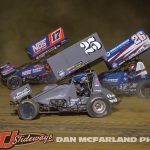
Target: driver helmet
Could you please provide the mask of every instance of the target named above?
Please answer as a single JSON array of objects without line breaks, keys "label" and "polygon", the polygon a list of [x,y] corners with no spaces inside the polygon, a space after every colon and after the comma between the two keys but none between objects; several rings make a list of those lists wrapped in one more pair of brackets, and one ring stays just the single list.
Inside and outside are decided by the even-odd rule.
[{"label": "driver helmet", "polygon": [[73,77],[73,82],[76,83],[84,83],[84,82],[86,79],[86,74],[82,73]]}]

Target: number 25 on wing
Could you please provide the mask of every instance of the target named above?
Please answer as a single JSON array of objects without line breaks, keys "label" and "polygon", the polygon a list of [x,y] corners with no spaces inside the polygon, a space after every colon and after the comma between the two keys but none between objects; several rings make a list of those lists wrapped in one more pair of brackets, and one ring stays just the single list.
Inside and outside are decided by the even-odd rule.
[{"label": "number 25 on wing", "polygon": [[84,48],[85,52],[85,53],[89,55],[91,53],[95,52],[95,50],[99,50],[102,46],[101,43],[97,42],[95,38],[94,37],[90,37],[88,40],[80,43],[80,47],[83,48]]}]

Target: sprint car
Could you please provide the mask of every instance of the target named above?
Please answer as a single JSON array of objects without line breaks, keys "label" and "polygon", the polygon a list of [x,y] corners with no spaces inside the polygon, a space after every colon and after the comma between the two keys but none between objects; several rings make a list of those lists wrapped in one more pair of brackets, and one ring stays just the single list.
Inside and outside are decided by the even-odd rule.
[{"label": "sprint car", "polygon": [[64,84],[60,85],[56,84],[51,84],[47,86],[46,86],[39,92],[33,96],[31,95],[32,91],[29,85],[28,84],[10,93],[11,99],[11,105],[15,106],[15,108],[17,111],[19,118],[25,120],[31,120],[35,118],[40,114],[45,113],[68,113],[72,112],[76,113],[87,112],[89,116],[94,117],[103,117],[109,114],[111,110],[111,104],[119,102],[118,101],[118,100],[113,93],[106,89],[102,87],[99,81],[96,73],[92,71],[87,73],[77,75],[72,77],[68,84]]},{"label": "sprint car", "polygon": [[51,70],[49,64],[45,61],[39,61],[41,62],[37,62],[27,63],[17,68],[13,65],[9,63],[6,64],[0,67],[0,74],[2,82],[5,85],[10,89],[16,89],[20,87],[24,84],[29,83],[48,83],[50,78],[53,79],[53,76],[51,74]]},{"label": "sprint car", "polygon": [[53,75],[51,71],[50,66],[47,62],[46,58],[47,58],[50,52],[59,47],[63,45],[67,42],[67,38],[62,28],[59,28],[40,39],[27,46],[26,50],[28,55],[34,60],[19,67],[15,67],[15,66],[9,63],[5,64],[0,67],[0,76],[3,84],[7,86],[10,89],[16,89],[27,83],[48,83],[53,80],[54,80]]},{"label": "sprint car", "polygon": [[107,61],[105,61],[109,69],[109,71],[99,74],[99,79],[104,87],[107,88],[112,91],[116,94],[121,95],[126,94],[130,95],[135,94],[143,98],[150,98],[150,74],[148,74],[144,64],[142,60],[138,59],[140,55],[148,50],[150,46],[150,41],[149,37],[145,34],[144,30],[141,30],[136,33],[127,39],[108,51],[106,55],[107,55]]}]

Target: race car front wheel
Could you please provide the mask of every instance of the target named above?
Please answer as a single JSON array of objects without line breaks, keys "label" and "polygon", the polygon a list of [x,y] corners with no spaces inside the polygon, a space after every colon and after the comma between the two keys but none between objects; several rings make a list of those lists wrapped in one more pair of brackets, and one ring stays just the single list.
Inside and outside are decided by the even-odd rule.
[{"label": "race car front wheel", "polygon": [[139,97],[146,98],[150,98],[150,80],[145,80],[141,81],[137,87],[137,94]]},{"label": "race car front wheel", "polygon": [[18,107],[18,108],[17,112],[18,110],[18,115],[20,119],[27,120],[31,120],[36,118],[39,113],[39,104],[36,102],[32,100],[24,100],[22,101],[21,101]]},{"label": "race car front wheel", "polygon": [[89,116],[94,117],[98,117],[96,118],[100,117],[103,117],[107,115],[109,114],[107,113],[109,113],[111,109],[111,105],[109,101],[108,100],[101,97],[97,95],[94,96],[93,96],[88,100],[87,105],[87,111],[89,115]]},{"label": "race car front wheel", "polygon": [[22,86],[22,79],[18,76],[14,76],[16,75],[9,77],[7,80],[7,87],[12,90],[14,90]]}]

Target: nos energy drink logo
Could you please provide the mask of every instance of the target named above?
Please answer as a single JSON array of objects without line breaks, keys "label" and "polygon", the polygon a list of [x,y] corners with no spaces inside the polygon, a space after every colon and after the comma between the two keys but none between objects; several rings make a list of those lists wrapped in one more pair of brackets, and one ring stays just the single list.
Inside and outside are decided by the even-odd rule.
[{"label": "nos energy drink logo", "polygon": [[34,45],[32,45],[32,48],[35,53],[36,53],[40,50],[45,49],[47,46],[46,42],[46,38],[44,38],[44,39],[40,41]]}]

